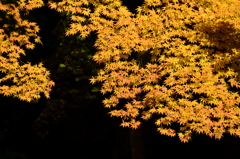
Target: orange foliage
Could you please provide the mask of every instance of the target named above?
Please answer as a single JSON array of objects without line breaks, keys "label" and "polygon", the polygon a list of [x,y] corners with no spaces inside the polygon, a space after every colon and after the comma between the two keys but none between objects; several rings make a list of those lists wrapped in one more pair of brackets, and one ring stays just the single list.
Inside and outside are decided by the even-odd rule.
[{"label": "orange foliage", "polygon": [[[67,35],[79,33],[84,37],[88,35],[91,31],[95,31],[98,37],[95,45],[98,50],[93,59],[98,63],[102,63],[106,66],[98,72],[98,76],[92,78],[90,83],[101,82],[103,83],[101,92],[111,94],[103,102],[106,107],[114,109],[109,113],[113,116],[121,117],[123,120],[122,126],[134,128],[138,128],[142,120],[147,120],[154,114],[159,114],[159,119],[156,120],[156,124],[160,133],[170,136],[178,135],[182,142],[190,141],[192,132],[203,133],[215,138],[220,139],[223,133],[227,132],[233,135],[240,136],[240,107],[239,109],[240,98],[239,93],[232,90],[239,88],[240,30],[240,0],[145,0],[144,4],[137,9],[137,14],[132,14],[125,6],[121,6],[121,0],[80,0],[76,2],[75,0],[64,0],[58,3],[50,2],[49,4],[51,8],[71,13],[72,19],[71,28],[67,31]],[[133,52],[139,53],[143,51],[148,51],[151,56],[151,60],[144,67],[140,67],[136,60],[129,58]],[[175,130],[170,124],[175,123],[180,124],[180,130]],[[121,100],[126,101],[125,105],[118,106]]]},{"label": "orange foliage", "polygon": [[[19,0],[18,5],[10,4],[3,4],[0,0],[0,11],[4,13],[6,18],[15,21],[15,24],[11,23],[5,23],[8,21],[3,21],[4,25],[0,29],[0,70],[2,73],[0,81],[2,84],[0,87],[0,93],[6,96],[13,96],[17,97],[22,100],[30,102],[34,99],[40,99],[40,93],[44,93],[44,95],[49,99],[49,92],[54,84],[49,78],[50,73],[42,65],[42,63],[33,66],[30,63],[22,65],[18,62],[21,55],[25,55],[24,46],[28,49],[34,49],[34,43],[30,41],[30,38],[33,38],[35,43],[41,43],[40,38],[37,34],[39,29],[36,23],[30,22],[21,18],[20,12],[25,12],[27,15],[30,9],[40,7],[44,4],[42,0]],[[0,22],[4,19],[0,18]],[[22,29],[23,31],[19,30]]]}]

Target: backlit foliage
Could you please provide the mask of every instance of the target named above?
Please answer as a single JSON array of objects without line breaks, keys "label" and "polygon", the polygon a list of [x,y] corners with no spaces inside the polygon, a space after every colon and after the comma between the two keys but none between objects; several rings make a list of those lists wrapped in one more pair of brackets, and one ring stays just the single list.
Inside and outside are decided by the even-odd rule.
[{"label": "backlit foliage", "polygon": [[[98,76],[92,78],[91,83],[102,82],[101,92],[108,97],[103,101],[105,107],[111,108],[110,115],[120,117],[124,120],[121,125],[125,127],[138,128],[142,120],[148,120],[154,114],[159,114],[156,124],[160,133],[170,136],[178,136],[183,143],[191,139],[192,132],[202,133],[220,139],[224,133],[240,136],[240,110],[239,106],[240,98],[238,91],[239,86],[240,20],[240,1],[234,0],[145,0],[144,4],[137,8],[137,15],[132,14],[119,0],[64,0],[60,2],[49,2],[51,8],[70,13],[72,20],[71,28],[67,31],[67,35],[78,33],[85,38],[91,31],[95,31],[98,37],[95,45],[98,50],[94,57],[95,62],[105,64],[103,69],[99,71]],[[151,60],[144,67],[140,67],[136,58],[132,58],[133,53],[139,53],[147,50],[151,56]],[[174,123],[179,125],[180,129],[172,126]]]},{"label": "backlit foliage", "polygon": [[34,49],[34,43],[41,43],[40,38],[37,34],[39,28],[36,23],[30,22],[23,18],[22,17],[28,13],[31,9],[37,8],[43,6],[42,0],[20,0],[13,4],[8,1],[2,0],[4,1],[0,1],[0,66],[1,76],[0,81],[1,85],[0,88],[0,93],[6,96],[12,96],[17,97],[22,100],[30,102],[34,99],[40,99],[40,93],[44,93],[44,95],[49,99],[49,92],[54,84],[49,78],[50,73],[43,67],[41,63],[37,65],[31,65],[30,63],[24,64],[20,63],[19,59],[21,55],[25,55],[24,49]]}]

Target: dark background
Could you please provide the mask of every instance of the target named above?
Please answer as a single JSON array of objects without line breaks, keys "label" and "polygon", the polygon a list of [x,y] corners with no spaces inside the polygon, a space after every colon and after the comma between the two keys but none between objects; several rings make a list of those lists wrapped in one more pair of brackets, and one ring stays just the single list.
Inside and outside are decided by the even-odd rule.
[{"label": "dark background", "polygon": [[[31,12],[28,18],[38,23],[41,29],[39,34],[42,38],[43,45],[37,44],[35,50],[27,50],[27,56],[20,59],[24,62],[30,61],[33,64],[43,61],[44,65],[51,71],[51,78],[56,84],[51,93],[51,99],[48,100],[43,97],[38,102],[32,103],[23,102],[13,98],[8,98],[1,96],[0,115],[0,159],[40,159],[44,158],[65,159],[93,159],[97,158],[108,159],[132,159],[132,155],[130,142],[129,129],[120,127],[121,120],[117,118],[112,118],[108,113],[109,110],[104,108],[102,101],[105,98],[99,92],[100,84],[93,85],[89,84],[89,78],[94,75],[101,66],[96,64],[90,59],[96,50],[92,47],[96,37],[93,33],[87,39],[82,39],[76,36],[65,37],[64,33],[70,22],[69,17],[59,13],[46,7],[42,7]],[[179,139],[163,136],[158,133],[154,124],[154,118],[149,121],[144,123],[142,128],[143,138],[139,138],[139,142],[143,143],[147,159],[160,158],[227,158],[231,159],[240,158],[239,152],[240,152],[239,138],[232,137],[227,134],[220,140],[212,139],[204,135],[195,134],[189,143],[181,143]],[[123,4],[128,7],[130,11],[134,12],[136,7],[142,4],[144,0],[136,1],[123,1]]]}]

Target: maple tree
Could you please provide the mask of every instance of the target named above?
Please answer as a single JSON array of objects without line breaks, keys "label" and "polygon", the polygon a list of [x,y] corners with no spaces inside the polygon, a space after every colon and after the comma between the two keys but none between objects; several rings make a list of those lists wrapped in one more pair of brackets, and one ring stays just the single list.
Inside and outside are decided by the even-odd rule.
[{"label": "maple tree", "polygon": [[41,43],[40,37],[37,35],[39,28],[36,23],[30,22],[26,19],[26,15],[28,14],[30,10],[40,7],[44,4],[42,0],[29,1],[23,0],[13,2],[4,0],[0,2],[0,54],[1,52],[0,61],[0,65],[1,77],[0,81],[2,84],[0,87],[0,93],[6,96],[12,96],[17,97],[21,100],[29,102],[40,98],[40,93],[44,93],[44,95],[49,99],[49,93],[54,82],[49,79],[50,72],[43,66],[42,62],[36,65],[31,65],[31,63],[25,63],[20,60],[20,56],[25,55],[25,49],[34,49],[36,43]]},{"label": "maple tree", "polygon": [[[239,26],[240,15],[239,8],[240,2],[236,0],[145,0],[144,4],[137,9],[137,14],[130,13],[126,7],[121,5],[121,0],[82,0],[78,1],[64,0],[60,2],[49,2],[50,8],[70,13],[72,21],[71,27],[65,35],[71,35],[79,33],[82,37],[88,36],[90,32],[94,32],[98,35],[95,45],[98,50],[93,58],[98,63],[104,64],[104,68],[100,70],[96,77],[91,78],[91,83],[102,82],[101,92],[109,96],[103,102],[106,108],[112,108],[110,115],[123,118],[122,126],[138,128],[143,120],[148,120],[154,114],[159,114],[156,124],[160,133],[170,136],[178,135],[181,141],[186,142],[190,140],[193,132],[202,133],[220,139],[224,133],[240,136],[240,130],[238,126],[240,121],[239,96],[238,92],[239,84]],[[151,56],[147,64],[143,66],[133,56],[135,52],[137,56],[145,51]],[[181,129],[178,130],[172,127],[172,123],[177,123]]]}]

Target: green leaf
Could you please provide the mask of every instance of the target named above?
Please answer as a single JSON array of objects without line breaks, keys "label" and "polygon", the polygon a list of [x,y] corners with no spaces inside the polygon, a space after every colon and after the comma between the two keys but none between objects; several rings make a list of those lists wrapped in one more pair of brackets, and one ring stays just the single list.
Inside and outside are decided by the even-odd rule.
[{"label": "green leaf", "polygon": [[66,67],[66,65],[64,64],[59,64],[59,67],[62,68]]},{"label": "green leaf", "polygon": [[99,92],[100,90],[100,88],[98,87],[94,87],[92,90],[92,92]]}]

